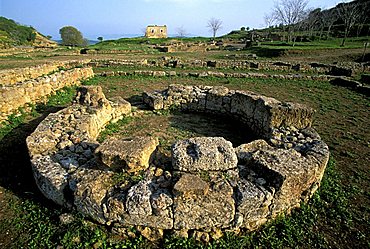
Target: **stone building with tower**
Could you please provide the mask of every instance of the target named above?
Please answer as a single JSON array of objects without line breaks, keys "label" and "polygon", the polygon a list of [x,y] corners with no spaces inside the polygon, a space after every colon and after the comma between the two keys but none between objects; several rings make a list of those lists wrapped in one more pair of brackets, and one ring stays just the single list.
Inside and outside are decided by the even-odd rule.
[{"label": "stone building with tower", "polygon": [[154,25],[150,25],[146,27],[145,37],[150,38],[167,38],[167,27],[166,25],[160,26]]}]

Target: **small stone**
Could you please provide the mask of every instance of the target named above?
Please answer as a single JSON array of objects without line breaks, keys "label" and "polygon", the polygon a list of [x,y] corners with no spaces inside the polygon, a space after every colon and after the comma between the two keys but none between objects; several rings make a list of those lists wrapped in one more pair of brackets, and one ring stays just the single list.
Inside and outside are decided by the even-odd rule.
[{"label": "small stone", "polygon": [[208,243],[210,239],[210,237],[208,233],[199,231],[194,231],[193,235],[191,236],[197,241]]},{"label": "small stone", "polygon": [[173,230],[173,234],[175,237],[187,239],[189,237],[188,230],[184,229],[180,230]]},{"label": "small stone", "polygon": [[67,225],[73,223],[75,219],[73,215],[69,213],[64,213],[60,215],[59,218],[61,224],[63,225]]},{"label": "small stone", "polygon": [[212,239],[216,240],[220,239],[223,235],[223,233],[221,229],[219,228],[213,228],[210,234],[210,235],[212,238]]},{"label": "small stone", "polygon": [[149,240],[153,242],[153,241],[157,241],[163,238],[163,231],[162,229],[158,229],[146,227],[144,228],[140,226],[139,225],[138,230],[142,236]]},{"label": "small stone", "polygon": [[75,152],[79,154],[83,153],[84,151],[83,147],[81,146],[77,146]]}]

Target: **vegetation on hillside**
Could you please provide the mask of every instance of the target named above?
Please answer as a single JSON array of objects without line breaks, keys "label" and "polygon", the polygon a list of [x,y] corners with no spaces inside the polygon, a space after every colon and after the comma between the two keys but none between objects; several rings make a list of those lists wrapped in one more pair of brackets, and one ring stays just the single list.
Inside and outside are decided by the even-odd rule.
[{"label": "vegetation on hillside", "polygon": [[21,25],[10,19],[8,19],[4,17],[0,17],[0,47],[8,47],[20,45],[29,45],[35,40],[36,36],[36,31],[34,28]]}]

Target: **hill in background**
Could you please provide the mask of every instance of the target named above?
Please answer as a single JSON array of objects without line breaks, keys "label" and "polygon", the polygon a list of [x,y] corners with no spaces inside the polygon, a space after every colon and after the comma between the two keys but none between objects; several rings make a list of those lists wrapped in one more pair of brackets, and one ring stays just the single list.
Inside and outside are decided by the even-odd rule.
[{"label": "hill in background", "polygon": [[32,27],[21,25],[10,19],[4,17],[0,17],[0,48],[8,48],[16,46],[24,46],[47,47],[54,47],[58,45],[54,42],[49,40],[49,39],[38,32]]}]

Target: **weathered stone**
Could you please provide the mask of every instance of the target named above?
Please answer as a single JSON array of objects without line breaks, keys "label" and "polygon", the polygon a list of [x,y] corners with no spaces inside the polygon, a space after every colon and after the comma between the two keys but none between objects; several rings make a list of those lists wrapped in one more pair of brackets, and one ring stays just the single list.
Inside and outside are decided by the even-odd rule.
[{"label": "weathered stone", "polygon": [[162,229],[151,228],[147,227],[143,227],[139,226],[138,229],[142,236],[149,240],[153,242],[162,239],[164,234]]},{"label": "weathered stone", "polygon": [[60,215],[59,218],[61,224],[64,225],[68,225],[74,222],[75,219],[73,215],[69,213],[64,213]]},{"label": "weathered stone", "polygon": [[174,169],[190,172],[205,170],[211,170],[215,171],[220,170],[226,170],[236,168],[237,164],[237,158],[231,143],[223,138],[221,137],[197,137],[179,141],[172,146],[172,159]]},{"label": "weathered stone", "polygon": [[181,176],[174,186],[174,190],[175,194],[180,195],[192,197],[190,196],[194,195],[205,195],[208,193],[209,187],[209,183],[206,182],[199,177],[199,176],[191,174],[181,174]]},{"label": "weathered stone", "polygon": [[70,181],[70,187],[74,192],[74,203],[78,211],[87,216],[89,216],[101,223],[105,224],[107,220],[105,219],[102,207],[103,202],[108,193],[113,187],[113,173],[95,170],[88,170],[88,174],[86,170],[81,170],[72,176],[72,181]]},{"label": "weathered stone", "polygon": [[159,143],[157,138],[149,137],[132,137],[134,138],[117,139],[113,139],[107,140],[100,145],[95,151],[104,164],[113,169],[117,169],[129,172],[136,172],[148,168],[151,155],[155,151],[157,146]]},{"label": "weathered stone", "polygon": [[265,196],[270,194],[265,190],[263,191],[264,188],[253,183],[245,179],[240,179],[237,184],[236,193],[237,210],[236,219],[234,225],[237,227],[244,227],[250,230],[254,230],[258,227],[257,223],[262,220],[265,220],[267,215],[269,214],[269,209],[268,207],[271,203],[272,198],[268,198]]},{"label": "weathered stone", "polygon": [[194,195],[190,196],[178,193],[174,199],[174,204],[173,208],[174,212],[174,228],[178,230],[187,229],[202,229],[214,227],[226,227],[230,226],[234,218],[235,210],[235,205],[233,197],[233,189],[227,181],[220,176],[217,180],[213,180],[210,184],[210,188],[206,195]]},{"label": "weathered stone", "polygon": [[104,95],[101,86],[82,86],[84,87],[79,87],[77,90],[76,102],[82,105],[94,107],[100,107],[107,104],[107,100]]},{"label": "weathered stone", "polygon": [[243,162],[248,160],[251,158],[252,154],[258,150],[265,149],[269,147],[270,147],[266,141],[264,140],[256,140],[247,144],[243,144],[234,149],[236,150],[235,151],[239,162]]},{"label": "weathered stone", "polygon": [[[254,153],[248,164],[258,175],[263,177],[267,182],[265,187],[273,187],[276,191],[271,210],[273,216],[275,216],[281,212],[288,211],[294,207],[299,205],[303,193],[309,190],[313,184],[315,184],[322,179],[317,179],[321,176],[322,168],[315,161],[308,157],[304,157],[299,153],[292,149],[288,150],[272,148],[261,150]],[[325,155],[321,161],[326,162],[326,155],[328,157],[327,150],[323,148],[321,152]]]},{"label": "weathered stone", "polygon": [[136,215],[147,216],[152,214],[152,209],[150,201],[150,197],[152,193],[149,183],[146,181],[140,181],[140,182],[131,188],[128,192],[126,200],[126,207],[129,215]]},{"label": "weathered stone", "polygon": [[60,205],[66,206],[68,202],[67,201],[64,195],[65,190],[68,186],[68,175],[66,170],[61,167],[61,165],[53,161],[50,156],[37,156],[31,159],[32,167],[33,172],[36,183],[42,193],[48,198]]}]

